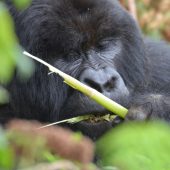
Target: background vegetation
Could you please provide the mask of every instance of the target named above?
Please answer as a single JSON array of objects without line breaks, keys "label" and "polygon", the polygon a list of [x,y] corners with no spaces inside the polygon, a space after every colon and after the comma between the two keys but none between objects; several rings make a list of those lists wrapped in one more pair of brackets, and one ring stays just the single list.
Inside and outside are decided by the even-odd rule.
[{"label": "background vegetation", "polygon": [[170,41],[170,1],[168,0],[125,0],[121,0],[121,2],[132,14],[138,21],[143,31],[146,35],[154,37],[154,38],[163,39]]}]

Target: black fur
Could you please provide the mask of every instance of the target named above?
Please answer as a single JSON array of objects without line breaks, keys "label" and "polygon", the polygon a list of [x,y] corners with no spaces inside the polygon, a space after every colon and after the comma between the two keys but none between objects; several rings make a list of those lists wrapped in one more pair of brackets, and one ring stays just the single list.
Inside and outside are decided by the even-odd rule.
[{"label": "black fur", "polygon": [[[15,22],[16,30],[21,45],[29,52],[47,61],[61,70],[82,81],[84,74],[89,75],[91,80],[102,76],[106,68],[111,68],[111,71],[107,71],[107,75],[112,74],[116,75],[116,85],[110,92],[99,90],[112,99],[130,109],[127,119],[145,119],[151,117],[159,117],[170,121],[170,96],[168,93],[170,90],[169,82],[170,84],[170,48],[165,42],[154,42],[144,39],[137,24],[128,13],[122,8],[117,0],[33,0],[32,5],[24,11],[17,11],[13,5],[7,0],[7,3]],[[64,84],[61,78],[55,75],[48,75],[48,69],[38,63],[35,73],[27,83],[22,82],[15,77],[11,84],[8,88],[11,94],[11,100],[9,105],[1,107],[1,111],[4,116],[1,116],[2,121],[11,117],[17,117],[29,119],[35,119],[47,122],[53,122],[78,115],[83,115],[89,113],[102,113],[106,112],[103,108],[83,95]],[[98,137],[114,125],[106,123],[96,126],[89,126],[80,123],[71,127],[79,130],[93,138]],[[97,85],[92,85],[97,89]],[[102,70],[102,73],[98,73]]]}]

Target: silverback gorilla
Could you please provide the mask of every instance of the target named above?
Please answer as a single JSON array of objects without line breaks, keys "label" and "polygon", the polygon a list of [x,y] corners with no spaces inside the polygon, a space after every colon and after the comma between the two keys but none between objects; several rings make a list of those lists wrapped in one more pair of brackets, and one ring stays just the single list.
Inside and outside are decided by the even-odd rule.
[{"label": "silverback gorilla", "polygon": [[[141,120],[159,118],[170,121],[170,47],[164,42],[154,42],[143,37],[138,26],[131,16],[121,6],[117,0],[33,0],[32,5],[23,11],[19,11],[14,7],[10,1],[6,1],[15,22],[16,32],[19,38],[21,46],[29,52],[45,60],[66,73],[78,79],[82,82],[94,88],[105,95],[129,109],[128,120],[135,119]],[[53,122],[64,119],[86,114],[103,115],[109,112],[87,97],[64,84],[62,79],[54,74],[48,75],[48,69],[40,64],[36,64],[36,69],[34,75],[26,82],[22,82],[16,76],[8,87],[8,89],[11,95],[11,99],[8,105],[1,106],[0,110],[1,114],[1,121],[6,121],[14,117],[28,119],[35,119],[44,122]],[[112,122],[105,122],[93,123],[81,122],[70,127],[75,130],[79,130],[94,139],[98,138],[106,131],[114,126],[119,119]]]}]

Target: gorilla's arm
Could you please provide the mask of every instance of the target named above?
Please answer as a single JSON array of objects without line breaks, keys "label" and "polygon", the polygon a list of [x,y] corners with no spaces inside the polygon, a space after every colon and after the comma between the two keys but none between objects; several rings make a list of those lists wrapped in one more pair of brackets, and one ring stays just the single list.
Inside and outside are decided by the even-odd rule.
[{"label": "gorilla's arm", "polygon": [[132,97],[129,112],[127,119],[134,120],[138,120],[149,119],[158,118],[163,119],[167,121],[170,121],[170,48],[169,44],[163,41],[153,41],[150,39],[145,39],[145,43],[146,53],[148,60],[148,69],[149,67],[147,78],[147,83],[146,85],[142,85],[142,87],[136,89],[132,95]]},{"label": "gorilla's arm", "polygon": [[[162,119],[168,121],[170,121],[170,93],[165,89],[167,89],[166,87],[163,89],[158,91],[154,91],[153,93],[153,90],[148,92],[148,90],[141,91],[136,93],[133,97],[131,101],[131,105],[129,111],[129,112],[126,118],[128,120],[137,120],[156,119]],[[167,83],[167,86],[170,86],[170,84],[168,85]]]}]

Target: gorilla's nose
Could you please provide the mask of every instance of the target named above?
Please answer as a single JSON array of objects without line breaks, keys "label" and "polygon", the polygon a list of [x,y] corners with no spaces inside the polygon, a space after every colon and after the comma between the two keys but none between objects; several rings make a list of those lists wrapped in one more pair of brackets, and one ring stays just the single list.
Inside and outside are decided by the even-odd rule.
[{"label": "gorilla's nose", "polygon": [[87,69],[83,72],[82,73],[80,77],[80,81],[85,84],[93,88],[102,93],[106,92],[110,92],[113,91],[117,84],[117,81],[119,77],[119,74],[113,69],[109,67],[106,68],[97,70],[93,69]]}]

